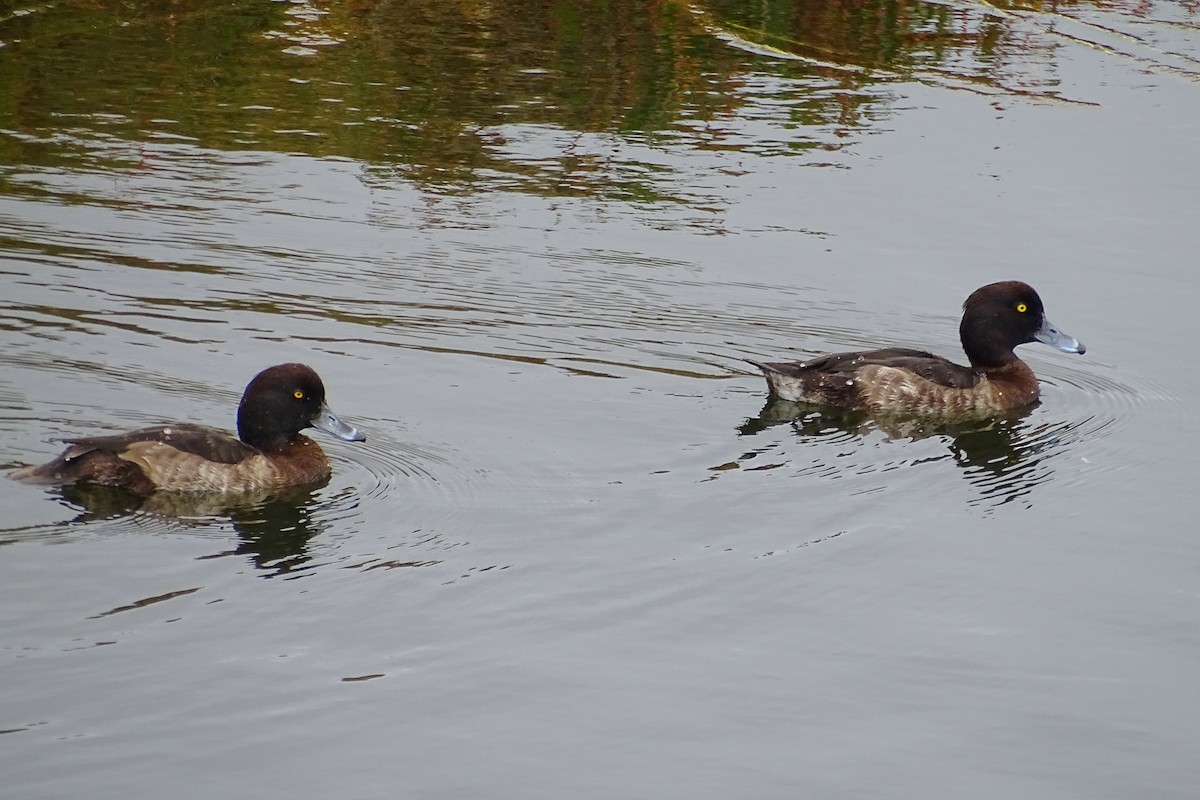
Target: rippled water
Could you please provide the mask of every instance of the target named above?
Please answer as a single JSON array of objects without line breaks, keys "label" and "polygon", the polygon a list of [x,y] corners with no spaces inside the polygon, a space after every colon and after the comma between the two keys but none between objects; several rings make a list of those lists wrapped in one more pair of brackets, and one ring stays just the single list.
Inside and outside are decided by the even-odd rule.
[{"label": "rippled water", "polygon": [[[241,388],[264,365],[302,360],[320,371],[337,414],[369,434],[360,445],[313,433],[334,463],[330,483],[272,497],[139,500],[98,488],[46,489],[0,480],[0,661],[9,690],[0,712],[0,762],[11,797],[254,796],[1192,797],[1195,784],[1198,552],[1190,520],[1197,426],[1187,410],[1200,382],[1183,364],[1199,290],[1192,228],[1200,213],[1200,15],[1187,3],[551,3],[244,3],[54,4],[0,13],[0,467],[46,461],[62,439],[175,420],[232,428]],[[1015,277],[1037,286],[1055,323],[1089,345],[1082,358],[1031,345],[1020,350],[1043,381],[1042,404],[992,421],[950,426],[767,404],[762,378],[745,362],[896,343],[957,357],[960,302],[978,285]]]}]

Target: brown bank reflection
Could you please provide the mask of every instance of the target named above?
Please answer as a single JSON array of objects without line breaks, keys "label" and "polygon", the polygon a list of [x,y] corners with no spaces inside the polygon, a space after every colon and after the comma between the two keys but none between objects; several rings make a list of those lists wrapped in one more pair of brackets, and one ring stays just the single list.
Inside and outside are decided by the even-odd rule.
[{"label": "brown bank reflection", "polygon": [[965,4],[903,0],[719,0],[691,3],[680,0],[362,0],[305,4],[234,0],[216,5],[199,0],[63,0],[0,16],[0,163],[56,166],[81,155],[110,169],[153,166],[152,153],[120,146],[121,142],[179,143],[237,151],[266,150],[351,158],[369,165],[374,180],[406,179],[438,192],[462,191],[484,184],[547,195],[595,195],[642,202],[692,199],[687,189],[670,183],[674,169],[646,152],[666,147],[802,156],[843,148],[886,115],[893,100],[887,83],[928,79],[978,91],[1058,96],[1056,60],[1065,40],[1039,24],[1076,10],[1108,7],[1096,2]]},{"label": "brown bank reflection", "polygon": [[[900,415],[883,415],[819,407],[774,399],[767,403],[757,416],[745,420],[737,429],[740,436],[752,436],[774,426],[790,425],[799,437],[814,445],[860,442],[874,434],[880,434],[901,446],[906,441],[936,440],[945,444],[946,458],[953,461],[962,471],[963,477],[978,489],[977,504],[999,505],[1019,500],[1028,503],[1030,493],[1054,474],[1044,462],[1070,438],[1068,426],[1032,425],[1030,419],[1034,406],[993,417],[948,421]],[[753,468],[762,451],[750,451],[734,464],[723,466]],[[814,471],[836,474],[847,469],[844,464],[818,463]],[[933,460],[924,452],[919,459],[902,462],[907,464],[926,463]],[[844,448],[839,448],[836,458],[844,456]],[[877,469],[877,459],[873,459],[871,472]],[[757,468],[781,466],[774,463]]]},{"label": "brown bank reflection", "polygon": [[248,557],[255,566],[271,575],[283,575],[293,572],[310,561],[308,542],[326,530],[326,524],[314,515],[320,486],[293,488],[275,492],[230,496],[160,492],[147,496],[139,496],[118,488],[89,484],[77,484],[60,487],[64,499],[83,510],[73,523],[139,514],[149,515],[183,527],[192,524],[210,526],[228,519],[238,536],[238,544],[233,553]]}]

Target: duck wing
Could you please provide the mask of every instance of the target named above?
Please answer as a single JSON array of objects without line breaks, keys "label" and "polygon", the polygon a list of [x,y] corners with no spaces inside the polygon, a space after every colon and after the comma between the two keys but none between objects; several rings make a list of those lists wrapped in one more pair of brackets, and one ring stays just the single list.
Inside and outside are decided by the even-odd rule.
[{"label": "duck wing", "polygon": [[211,462],[225,464],[238,464],[259,453],[258,449],[241,441],[227,432],[205,426],[183,423],[178,423],[144,428],[120,434],[65,440],[71,445],[61,457],[67,463],[90,452],[101,451],[120,456],[137,443],[158,443],[180,452],[197,456]]},{"label": "duck wing", "polygon": [[888,348],[875,350],[835,353],[800,362],[766,363],[751,362],[758,366],[786,376],[802,379],[811,379],[818,375],[852,379],[859,370],[868,365],[876,365],[894,368],[910,372],[941,386],[956,388],[972,388],[978,384],[980,377],[975,371],[928,352],[904,348]]}]

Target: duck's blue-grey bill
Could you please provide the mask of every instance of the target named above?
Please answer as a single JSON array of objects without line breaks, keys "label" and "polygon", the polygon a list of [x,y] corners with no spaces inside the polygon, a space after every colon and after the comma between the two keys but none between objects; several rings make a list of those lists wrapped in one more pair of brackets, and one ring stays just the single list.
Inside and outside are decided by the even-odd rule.
[{"label": "duck's blue-grey bill", "polygon": [[356,428],[345,423],[338,418],[327,405],[323,405],[321,409],[311,422],[314,427],[327,432],[339,438],[349,441],[365,441],[367,437]]},{"label": "duck's blue-grey bill", "polygon": [[1047,319],[1043,317],[1043,323],[1039,329],[1034,335],[1035,340],[1053,347],[1064,352],[1082,354],[1086,352],[1086,348],[1083,343],[1061,331]]}]

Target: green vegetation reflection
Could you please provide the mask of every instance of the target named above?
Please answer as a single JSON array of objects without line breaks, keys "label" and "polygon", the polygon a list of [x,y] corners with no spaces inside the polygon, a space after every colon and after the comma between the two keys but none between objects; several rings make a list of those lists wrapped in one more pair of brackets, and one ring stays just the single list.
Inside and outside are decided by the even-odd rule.
[{"label": "green vegetation reflection", "polygon": [[1053,84],[1019,79],[1024,64],[1054,60],[1051,40],[1012,33],[1012,9],[1040,10],[1038,2],[986,5],[902,0],[712,0],[700,4],[673,0],[344,0],[340,2],[164,0],[59,0],[0,16],[0,164],[62,166],[73,161],[90,170],[140,166],[146,154],[129,143],[181,141],[218,150],[295,152],[363,161],[377,180],[411,180],[438,192],[472,191],[481,184],[549,195],[598,195],[638,202],[689,199],[666,179],[671,171],[652,157],[655,149],[716,150],[809,157],[844,147],[888,112],[891,81],[940,79],[987,91],[1053,94]]}]

